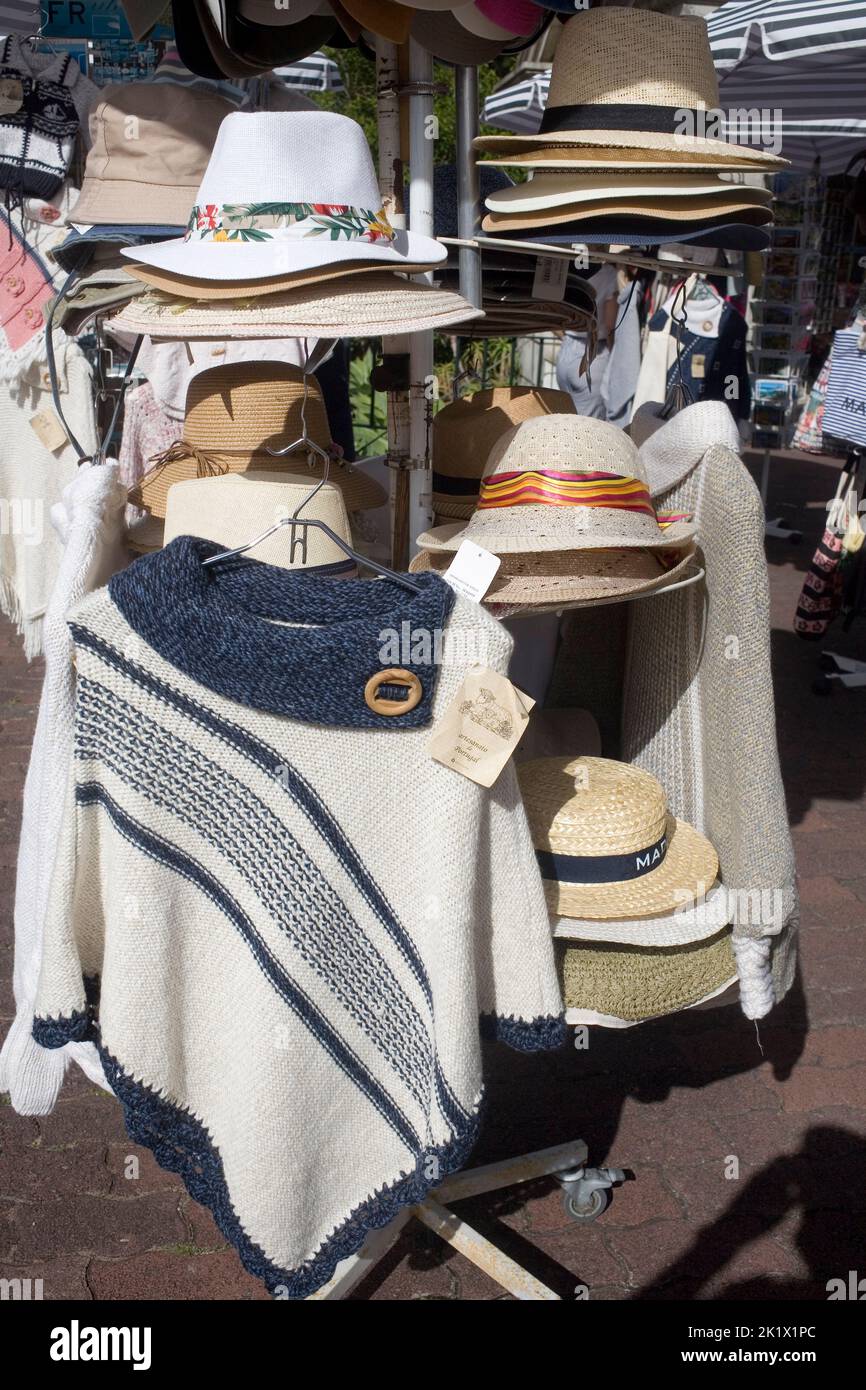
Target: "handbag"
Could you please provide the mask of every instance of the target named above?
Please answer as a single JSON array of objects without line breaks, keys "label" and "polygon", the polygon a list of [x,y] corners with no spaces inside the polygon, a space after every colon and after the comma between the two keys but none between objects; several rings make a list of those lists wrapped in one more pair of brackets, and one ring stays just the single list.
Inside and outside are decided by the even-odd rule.
[{"label": "handbag", "polygon": [[852,444],[866,445],[866,327],[861,321],[856,326],[835,332],[822,426],[823,435],[829,435]]},{"label": "handbag", "polygon": [[859,520],[856,489],[859,455],[854,454],[841,473],[835,494],[829,506],[827,524],[804,580],[793,623],[794,632],[805,640],[817,641],[823,638],[842,607],[844,583],[842,564],[848,538],[851,537],[851,548],[858,548],[863,535]]}]

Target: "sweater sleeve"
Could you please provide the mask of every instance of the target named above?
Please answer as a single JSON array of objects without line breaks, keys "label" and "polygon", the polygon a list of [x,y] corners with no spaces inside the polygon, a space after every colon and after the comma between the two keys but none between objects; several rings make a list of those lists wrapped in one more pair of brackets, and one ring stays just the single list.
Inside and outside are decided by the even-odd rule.
[{"label": "sweater sleeve", "polygon": [[509,762],[490,792],[480,826],[478,846],[478,894],[476,902],[476,975],[483,1034],[525,1051],[555,1047],[564,1041],[566,1034],[560,986],[557,978],[547,905],[513,762]]},{"label": "sweater sleeve", "polygon": [[78,811],[75,795],[75,769],[73,765],[69,774],[45,920],[41,970],[36,997],[33,1037],[42,1048],[59,1048],[70,1042],[83,1042],[93,1038],[92,1013],[87,978],[98,975],[98,964],[91,958],[88,963],[82,960],[79,936],[81,924],[85,925],[89,936],[94,924],[88,918],[80,878],[78,856]]}]

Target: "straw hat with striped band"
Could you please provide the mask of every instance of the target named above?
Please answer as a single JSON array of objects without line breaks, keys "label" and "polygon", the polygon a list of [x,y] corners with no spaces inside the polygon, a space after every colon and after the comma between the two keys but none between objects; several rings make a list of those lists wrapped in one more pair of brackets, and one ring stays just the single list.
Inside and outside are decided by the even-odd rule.
[{"label": "straw hat with striped band", "polygon": [[433,508],[435,514],[444,518],[468,520],[475,509],[484,468],[493,447],[501,437],[523,421],[543,415],[575,413],[572,397],[566,392],[544,388],[522,387],[494,387],[452,401],[434,415],[431,432]]},{"label": "straw hat with striped band", "polygon": [[[578,606],[613,599],[629,599],[663,589],[687,577],[695,555],[695,545],[689,541],[683,548],[666,551],[625,549],[621,550],[575,550],[505,555],[483,601],[487,605],[523,606],[548,609],[558,605]],[[413,557],[408,569],[414,573],[433,571],[444,573],[455,558],[451,553],[425,551]]]},{"label": "straw hat with striped band", "polygon": [[[190,380],[181,439],[155,461],[152,469],[131,489],[128,501],[157,517],[165,517],[169,489],[179,482],[198,477],[216,477],[226,473],[240,473],[256,468],[309,476],[311,484],[323,475],[323,461],[314,459],[308,466],[304,450],[277,459],[266,451],[290,445],[303,434],[302,409],[308,437],[326,451],[333,450],[324,402],[317,381],[311,375],[306,378],[306,405],[304,401],[305,378],[301,369],[283,362],[234,362],[200,372]],[[375,480],[335,457],[329,465],[329,479],[339,487],[349,512],[379,507],[386,501],[385,492]]]},{"label": "straw hat with striped band", "polygon": [[547,104],[537,135],[480,137],[474,147],[495,153],[551,144],[551,140],[581,146],[618,147],[704,154],[724,161],[744,157],[768,169],[784,168],[788,162],[772,154],[697,133],[707,128],[706,115],[719,109],[719,89],[704,19],[680,18],[645,9],[595,5],[571,18],[562,30],[555,52]]},{"label": "straw hat with striped band", "polygon": [[111,321],[114,328],[123,332],[155,338],[184,340],[246,338],[389,336],[430,330],[437,331],[484,316],[459,294],[405,279],[393,272],[374,274],[295,289],[257,298],[214,300],[181,299],[155,290],[139,296]]},{"label": "straw hat with striped band", "polygon": [[526,420],[494,443],[484,471],[477,508],[467,524],[455,523],[431,529],[416,538],[419,549],[455,552],[463,540],[471,540],[495,554],[583,549],[672,549],[694,539],[694,527],[682,516],[658,518],[650,499],[646,473],[633,442],[614,424],[574,414],[550,414]]},{"label": "straw hat with striped band", "polygon": [[712,887],[718,874],[718,858],[710,842],[694,828],[670,815],[663,787],[650,773],[631,765],[604,758],[586,757],[571,759],[560,757],[535,760],[518,766],[518,776],[550,910],[554,915],[598,919],[652,916],[694,903]]}]

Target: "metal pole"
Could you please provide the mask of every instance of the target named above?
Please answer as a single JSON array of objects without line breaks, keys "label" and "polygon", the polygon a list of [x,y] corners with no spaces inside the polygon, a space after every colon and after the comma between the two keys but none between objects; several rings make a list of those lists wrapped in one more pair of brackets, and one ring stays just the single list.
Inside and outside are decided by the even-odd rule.
[{"label": "metal pole", "polygon": [[[434,236],[433,187],[435,128],[433,120],[433,60],[431,54],[410,37],[409,44],[409,72],[410,88],[409,107],[410,225],[412,231],[430,237]],[[410,353],[410,450],[411,464],[408,521],[408,537],[410,548],[415,536],[432,524],[432,508],[429,442],[433,395],[433,332],[412,334]],[[419,279],[430,280],[430,274]]]},{"label": "metal pole", "polygon": [[[456,161],[458,212],[457,235],[460,240],[473,239],[478,231],[479,180],[472,142],[478,131],[478,73],[475,67],[458,66],[455,70],[456,125]],[[480,249],[460,246],[459,251],[459,283],[461,295],[477,308],[482,308],[482,281],[481,254]]]}]

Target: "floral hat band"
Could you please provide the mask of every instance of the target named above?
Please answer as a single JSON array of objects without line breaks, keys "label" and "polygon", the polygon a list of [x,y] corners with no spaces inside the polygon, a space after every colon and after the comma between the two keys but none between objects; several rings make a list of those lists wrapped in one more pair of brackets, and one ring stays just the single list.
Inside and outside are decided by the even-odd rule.
[{"label": "floral hat band", "polygon": [[317,237],[332,241],[349,240],[371,243],[387,243],[394,240],[396,231],[388,218],[394,203],[389,197],[378,211],[346,205],[303,202],[271,202],[236,204],[206,204],[193,207],[184,239],[222,243],[244,243]]}]

